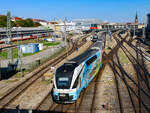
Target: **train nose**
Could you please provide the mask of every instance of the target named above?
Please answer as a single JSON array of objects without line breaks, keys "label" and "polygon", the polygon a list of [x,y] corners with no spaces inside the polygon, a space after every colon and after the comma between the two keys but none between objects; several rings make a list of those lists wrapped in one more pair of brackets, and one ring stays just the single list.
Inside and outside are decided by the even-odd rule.
[{"label": "train nose", "polygon": [[62,101],[72,101],[73,99],[73,95],[65,94],[59,94],[59,100]]},{"label": "train nose", "polygon": [[74,101],[75,95],[70,95],[67,93],[68,94],[63,93],[59,93],[57,94],[53,94],[53,97],[54,101],[62,103],[70,103],[71,102],[72,103]]}]

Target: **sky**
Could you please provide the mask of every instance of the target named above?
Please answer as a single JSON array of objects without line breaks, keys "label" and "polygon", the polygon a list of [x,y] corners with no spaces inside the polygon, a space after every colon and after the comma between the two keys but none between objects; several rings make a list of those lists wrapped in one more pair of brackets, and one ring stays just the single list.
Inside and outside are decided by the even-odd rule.
[{"label": "sky", "polygon": [[25,18],[31,18],[44,19],[50,21],[50,20],[59,19],[64,19],[65,17],[69,20],[83,18],[94,18],[99,19],[103,21],[116,22],[134,22],[135,17],[136,13],[137,12],[139,19],[140,22],[144,22],[146,20],[146,16],[150,11],[150,0],[0,0],[0,14],[5,14],[8,12],[6,11],[11,11],[11,15],[13,16],[17,16]]}]

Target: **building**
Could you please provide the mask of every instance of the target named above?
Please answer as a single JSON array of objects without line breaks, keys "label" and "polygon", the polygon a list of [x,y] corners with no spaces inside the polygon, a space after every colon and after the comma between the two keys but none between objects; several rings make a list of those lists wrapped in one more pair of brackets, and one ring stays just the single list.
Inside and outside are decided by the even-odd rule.
[{"label": "building", "polygon": [[59,23],[55,21],[51,21],[49,22],[48,23],[48,27],[54,31],[56,31],[56,26],[55,25]]},{"label": "building", "polygon": [[14,17],[10,20],[14,21],[18,21],[23,20],[22,18],[18,17]]},{"label": "building", "polygon": [[147,15],[147,22],[146,33],[146,37],[149,41],[150,39],[150,13],[148,14]]},{"label": "building", "polygon": [[76,31],[85,31],[90,30],[91,26],[91,25],[100,24],[102,23],[102,21],[98,19],[76,19],[72,21],[76,24]]},{"label": "building", "polygon": [[46,20],[38,19],[33,19],[32,18],[33,22],[37,22],[41,24],[43,26],[48,26],[48,22]]},{"label": "building", "polygon": [[147,15],[147,29],[149,29],[150,31],[150,13],[148,14]]},{"label": "building", "polygon": [[64,32],[66,28],[67,33],[68,32],[70,32],[75,30],[76,28],[76,24],[73,22],[64,22],[66,23],[62,22],[55,25],[55,30],[58,31]]}]

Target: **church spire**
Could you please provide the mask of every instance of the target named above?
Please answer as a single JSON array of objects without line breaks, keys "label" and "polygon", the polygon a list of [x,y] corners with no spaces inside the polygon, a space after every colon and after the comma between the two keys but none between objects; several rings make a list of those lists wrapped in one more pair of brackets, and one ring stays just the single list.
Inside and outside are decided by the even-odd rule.
[{"label": "church spire", "polygon": [[138,23],[138,16],[136,11],[135,22],[136,23]]}]

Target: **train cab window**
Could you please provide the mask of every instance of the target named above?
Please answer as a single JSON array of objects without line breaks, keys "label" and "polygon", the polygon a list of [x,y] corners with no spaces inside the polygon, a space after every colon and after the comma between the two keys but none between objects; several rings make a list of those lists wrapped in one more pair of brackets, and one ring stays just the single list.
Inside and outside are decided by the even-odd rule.
[{"label": "train cab window", "polygon": [[56,87],[59,89],[69,89],[71,85],[72,78],[74,71],[74,70],[77,65],[76,63],[65,63],[65,64],[58,68],[56,71],[55,77],[56,81]]},{"label": "train cab window", "polygon": [[88,66],[94,62],[97,58],[96,54],[95,56],[94,56],[87,61],[86,64]]}]

